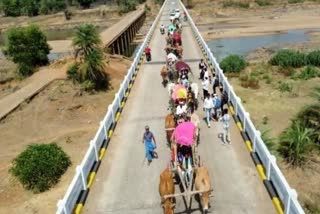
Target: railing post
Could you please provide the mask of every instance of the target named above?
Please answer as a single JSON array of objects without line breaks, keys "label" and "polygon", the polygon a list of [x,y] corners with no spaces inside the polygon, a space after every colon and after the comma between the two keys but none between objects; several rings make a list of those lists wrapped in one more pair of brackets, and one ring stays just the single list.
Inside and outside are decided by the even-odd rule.
[{"label": "railing post", "polygon": [[83,174],[82,165],[78,165],[76,168],[76,170],[79,174],[80,173],[82,181],[84,191],[85,190],[87,189],[86,182],[86,181]]},{"label": "railing post", "polygon": [[91,140],[90,143],[90,144],[94,149],[96,160],[97,162],[99,160],[98,151],[97,150],[95,141]]},{"label": "railing post", "polygon": [[267,167],[266,166],[267,174],[267,179],[270,180],[270,174],[271,168],[271,164],[275,164],[276,162],[276,157],[272,155],[271,154],[268,158]]},{"label": "railing post", "polygon": [[247,112],[245,112],[245,114],[243,124],[243,130],[245,133],[246,129],[246,125],[248,118],[249,120],[250,114]]},{"label": "railing post", "polygon": [[111,113],[113,123],[114,121],[115,123],[115,118],[113,110],[111,103],[108,107],[108,111],[112,112]]},{"label": "railing post", "polygon": [[[58,210],[59,211],[62,210],[63,212],[62,213],[67,214],[67,212],[65,204],[64,199],[60,200],[59,200],[57,204]],[[61,214],[59,212],[55,213],[57,214]]]},{"label": "railing post", "polygon": [[235,111],[235,115],[237,116],[238,112],[238,104],[242,103],[241,102],[241,101],[240,97],[236,97]]},{"label": "railing post", "polygon": [[100,121],[100,126],[103,126],[103,128],[105,139],[107,139],[107,131],[104,121]]},{"label": "railing post", "polygon": [[257,139],[261,138],[261,132],[257,130],[255,130],[255,132],[254,137],[255,135],[253,142],[253,152],[257,151],[256,150],[256,147]]},{"label": "railing post", "polygon": [[230,94],[231,94],[231,90],[233,90],[233,88],[230,84],[230,87],[228,89],[228,103],[229,103],[231,99]]}]

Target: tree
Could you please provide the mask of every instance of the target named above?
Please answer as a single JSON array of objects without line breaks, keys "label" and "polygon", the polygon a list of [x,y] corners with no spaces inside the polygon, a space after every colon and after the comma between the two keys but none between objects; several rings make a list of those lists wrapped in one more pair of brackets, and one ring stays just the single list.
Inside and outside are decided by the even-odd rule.
[{"label": "tree", "polygon": [[294,166],[302,165],[305,161],[307,157],[312,148],[312,142],[311,137],[313,133],[312,134],[312,129],[307,128],[303,126],[303,125],[300,121],[296,120],[294,120],[290,127],[283,132],[280,137],[280,145],[278,149],[279,153],[284,157],[286,161]]},{"label": "tree", "polygon": [[40,0],[22,0],[21,3],[21,14],[24,15],[31,16],[35,16],[39,14],[40,4]]},{"label": "tree", "polygon": [[38,27],[34,25],[29,25],[31,26],[20,28],[14,28],[8,31],[7,38],[8,36],[6,47],[6,53],[14,62],[18,64],[18,72],[23,76],[27,76],[32,74],[34,67],[39,66],[45,65],[48,63],[48,59],[47,55],[49,54],[50,50],[45,34]]},{"label": "tree", "polygon": [[91,24],[83,24],[76,29],[75,35],[73,39],[73,45],[75,48],[75,58],[80,59],[80,63],[76,63],[69,68],[68,73],[68,77],[72,79],[74,82],[78,82],[82,84],[86,90],[97,89],[108,89],[110,85],[110,81],[109,76],[105,73],[105,69],[104,58],[102,50],[100,46],[101,42],[97,29]]},{"label": "tree", "polygon": [[96,0],[77,0],[81,7],[86,8],[90,8],[91,3],[92,3]]},{"label": "tree", "polygon": [[10,172],[15,176],[16,176],[26,189],[31,190],[34,192],[42,192],[49,189],[52,186],[58,182],[60,178],[71,164],[70,158],[55,142],[50,144],[37,144],[29,145],[25,151],[20,154],[14,159]]},{"label": "tree", "polygon": [[82,56],[85,56],[89,54],[93,49],[97,49],[102,42],[100,38],[99,34],[96,28],[96,27],[91,24],[84,24],[77,27],[75,32],[75,36],[74,36],[72,41],[73,45],[75,48],[75,56],[77,59],[78,55]]},{"label": "tree", "polygon": [[20,0],[2,0],[1,3],[1,10],[4,12],[5,16],[14,16],[12,17],[20,16],[20,6],[21,8]]}]

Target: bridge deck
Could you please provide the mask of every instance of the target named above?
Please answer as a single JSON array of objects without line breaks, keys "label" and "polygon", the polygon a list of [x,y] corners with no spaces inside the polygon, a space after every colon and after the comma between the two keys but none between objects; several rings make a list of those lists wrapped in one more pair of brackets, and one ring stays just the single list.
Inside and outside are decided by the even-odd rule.
[{"label": "bridge deck", "polygon": [[101,39],[102,40],[104,45],[107,46],[111,44],[114,41],[129,27],[144,13],[144,10],[142,9],[138,9],[138,10],[131,12],[125,16],[125,17],[115,24],[108,28],[104,31],[100,33]]},{"label": "bridge deck", "polygon": [[[167,91],[161,84],[160,69],[163,64],[144,64],[141,69],[109,146],[85,205],[83,213],[93,213],[97,214],[108,213],[162,213],[158,191],[159,175],[169,162],[170,158],[170,152],[166,145],[164,126],[164,121],[167,111],[169,97]],[[207,128],[205,122],[201,120],[201,142],[199,146],[199,153],[206,166],[208,167],[214,191],[214,196],[211,200],[211,212],[225,214],[238,213],[276,213],[267,192],[264,187],[246,149],[245,145],[235,124],[232,122],[231,133],[232,145],[222,145],[218,136],[222,131],[222,125],[218,122],[211,123],[211,128]],[[147,167],[147,161],[143,159],[145,155],[144,146],[141,142],[145,124],[149,125],[157,140],[159,159],[153,161],[151,165]],[[186,26],[183,30],[184,59],[198,59],[202,57],[201,52],[194,38],[190,27]],[[163,61],[165,57],[165,40],[163,35],[156,31],[150,45],[154,61]],[[169,24],[168,12],[173,8],[173,4],[167,4],[159,23]],[[175,213],[186,213],[183,198],[177,198]],[[193,213],[200,213],[198,201],[193,200],[192,205]],[[190,60],[190,66],[198,78],[197,62]],[[202,102],[197,113],[202,119],[203,115]]]}]

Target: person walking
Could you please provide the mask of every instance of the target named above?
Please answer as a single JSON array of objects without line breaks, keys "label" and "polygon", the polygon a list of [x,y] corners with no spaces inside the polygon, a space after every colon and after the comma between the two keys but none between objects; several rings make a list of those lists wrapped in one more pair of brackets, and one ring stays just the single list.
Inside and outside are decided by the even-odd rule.
[{"label": "person walking", "polygon": [[224,129],[223,136],[223,143],[225,144],[227,141],[230,145],[231,144],[230,133],[230,115],[228,113],[228,109],[224,109],[223,114],[223,115],[220,120],[222,121],[223,125],[223,131]]},{"label": "person walking", "polygon": [[229,97],[228,99],[228,93],[225,91],[224,90],[221,96],[221,104],[220,109],[221,107],[221,112],[223,112],[223,109],[224,105],[228,103],[228,101]]},{"label": "person walking", "polygon": [[187,101],[188,107],[190,111],[190,112],[192,115],[195,109],[195,97],[194,92],[193,92],[191,87],[189,85],[187,96]]},{"label": "person walking", "polygon": [[149,166],[152,161],[152,159],[158,157],[157,153],[154,151],[157,147],[156,145],[156,141],[153,134],[150,130],[149,126],[147,124],[145,127],[145,131],[143,135],[143,142],[141,142],[145,144],[145,146],[146,156],[148,160],[148,164]]},{"label": "person walking", "polygon": [[206,76],[202,82],[203,94],[203,100],[208,94],[209,96],[209,81],[207,77]]},{"label": "person walking", "polygon": [[213,94],[213,100],[212,98],[214,109],[214,117],[217,121],[219,119],[218,114],[218,110],[221,106],[221,102],[217,95],[218,94]]},{"label": "person walking", "polygon": [[213,80],[213,93],[216,94],[216,88],[219,87],[219,78],[218,77],[214,75]]},{"label": "person walking", "polygon": [[211,110],[213,107],[213,103],[211,98],[209,94],[208,93],[205,97],[204,102],[204,108],[206,115],[206,119],[208,127],[210,128],[210,120]]}]

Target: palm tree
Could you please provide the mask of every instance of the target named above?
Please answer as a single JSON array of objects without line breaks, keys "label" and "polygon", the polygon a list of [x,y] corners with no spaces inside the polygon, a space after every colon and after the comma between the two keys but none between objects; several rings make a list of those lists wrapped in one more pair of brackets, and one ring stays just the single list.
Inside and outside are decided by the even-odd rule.
[{"label": "palm tree", "polygon": [[110,81],[109,77],[105,72],[105,65],[103,61],[103,52],[99,49],[93,49],[89,54],[85,56],[84,61],[84,62],[80,64],[79,69],[79,78],[81,82],[88,81],[88,80],[94,84],[94,88],[99,89],[108,89],[110,85],[109,83]]},{"label": "palm tree", "polygon": [[97,49],[100,48],[101,41],[100,36],[96,28],[96,27],[91,24],[84,24],[77,27],[75,32],[75,36],[74,36],[72,41],[75,49],[75,58],[77,59],[78,55],[82,56],[81,60],[87,56],[93,49]]},{"label": "palm tree", "polygon": [[284,157],[286,161],[294,166],[302,165],[305,161],[307,157],[307,155],[311,149],[312,147],[312,142],[311,137],[312,133],[312,129],[306,128],[302,125],[302,123],[297,120],[295,120],[288,129],[285,130],[280,137],[280,145],[278,149],[279,153]]},{"label": "palm tree", "polygon": [[93,25],[89,24],[84,24],[76,28],[75,35],[73,39],[73,45],[75,49],[75,56],[76,60],[80,55],[80,63],[75,63],[74,69],[75,68],[79,74],[75,74],[74,70],[69,70],[69,77],[83,84],[87,84],[90,86],[89,89],[93,88],[98,89],[108,89],[110,85],[110,78],[105,72],[104,56],[100,44],[101,44],[101,40],[97,30]]}]

